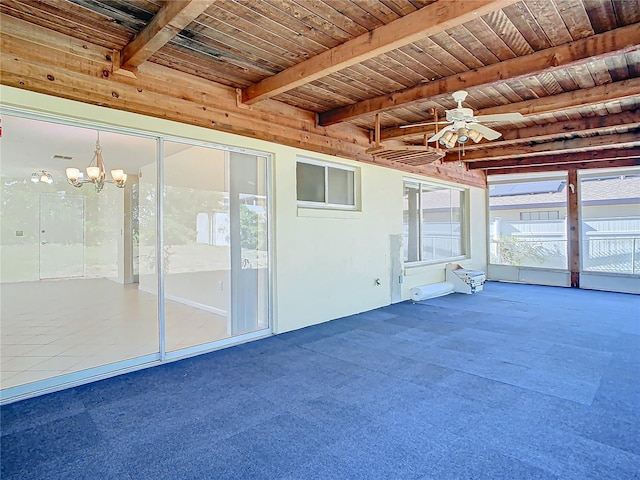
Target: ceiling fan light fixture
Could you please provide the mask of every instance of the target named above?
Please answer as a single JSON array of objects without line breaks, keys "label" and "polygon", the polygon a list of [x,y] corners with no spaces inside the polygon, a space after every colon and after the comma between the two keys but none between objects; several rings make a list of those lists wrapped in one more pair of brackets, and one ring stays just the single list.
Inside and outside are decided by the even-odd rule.
[{"label": "ceiling fan light fixture", "polygon": [[476,143],[480,142],[483,138],[484,138],[482,134],[472,129],[468,131],[468,137]]},{"label": "ceiling fan light fixture", "polygon": [[458,137],[457,141],[461,144],[467,143],[470,137],[469,136],[469,131],[466,127],[462,127],[458,129],[457,133]]},{"label": "ceiling fan light fixture", "polygon": [[448,148],[452,148],[455,144],[457,140],[458,135],[455,133],[451,131],[447,131],[447,132],[443,134],[439,141],[440,144]]}]

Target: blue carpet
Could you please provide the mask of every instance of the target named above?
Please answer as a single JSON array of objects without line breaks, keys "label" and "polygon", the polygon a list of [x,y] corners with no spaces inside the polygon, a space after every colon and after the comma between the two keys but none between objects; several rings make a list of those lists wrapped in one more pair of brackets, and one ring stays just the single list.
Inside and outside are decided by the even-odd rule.
[{"label": "blue carpet", "polygon": [[484,292],[472,295],[455,294],[414,304],[406,302],[254,342],[1,407],[2,435],[2,479],[333,479],[578,479],[619,480],[640,478],[640,296],[539,286],[488,283]]}]

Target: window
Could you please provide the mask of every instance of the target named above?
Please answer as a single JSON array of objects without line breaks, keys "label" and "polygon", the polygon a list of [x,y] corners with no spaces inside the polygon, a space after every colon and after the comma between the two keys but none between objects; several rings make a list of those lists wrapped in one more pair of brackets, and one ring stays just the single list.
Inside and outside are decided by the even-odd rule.
[{"label": "window", "polygon": [[355,209],[356,205],[355,184],[355,169],[343,166],[333,165],[305,159],[297,161],[296,169],[297,189],[297,199],[299,204],[314,207],[320,206]]},{"label": "window", "polygon": [[629,171],[617,171],[614,175],[609,171],[601,171],[595,170],[579,172],[579,177],[582,260],[583,271],[591,272],[636,275],[640,274],[640,170],[633,169]]},{"label": "window", "polygon": [[431,184],[406,181],[404,185],[404,210],[403,214],[404,258],[406,262],[437,262],[465,255],[464,215],[465,192],[460,190]]},{"label": "window", "polygon": [[508,178],[489,179],[489,201],[490,263],[496,265],[551,269],[566,269],[568,264],[568,250],[566,217],[567,205],[566,173],[552,177],[534,177],[530,178],[517,176]]}]

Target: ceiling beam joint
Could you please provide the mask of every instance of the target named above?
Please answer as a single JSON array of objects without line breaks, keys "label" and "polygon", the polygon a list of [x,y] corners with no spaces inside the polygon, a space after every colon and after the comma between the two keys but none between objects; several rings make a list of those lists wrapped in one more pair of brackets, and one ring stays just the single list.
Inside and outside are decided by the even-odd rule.
[{"label": "ceiling beam joint", "polygon": [[128,70],[134,70],[170,41],[207,9],[216,0],[171,0],[166,2],[154,17],[119,53],[114,56],[114,73],[121,69]]}]

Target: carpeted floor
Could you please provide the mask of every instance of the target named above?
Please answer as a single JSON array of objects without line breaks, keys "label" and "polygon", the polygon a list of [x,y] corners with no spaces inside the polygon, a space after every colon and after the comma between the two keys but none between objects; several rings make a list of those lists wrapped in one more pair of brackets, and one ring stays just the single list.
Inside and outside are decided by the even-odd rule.
[{"label": "carpeted floor", "polygon": [[232,348],[2,407],[2,479],[368,479],[601,479],[621,480],[640,477],[640,296],[550,287],[488,283],[484,292],[470,296],[455,294],[415,304],[406,302]]}]

